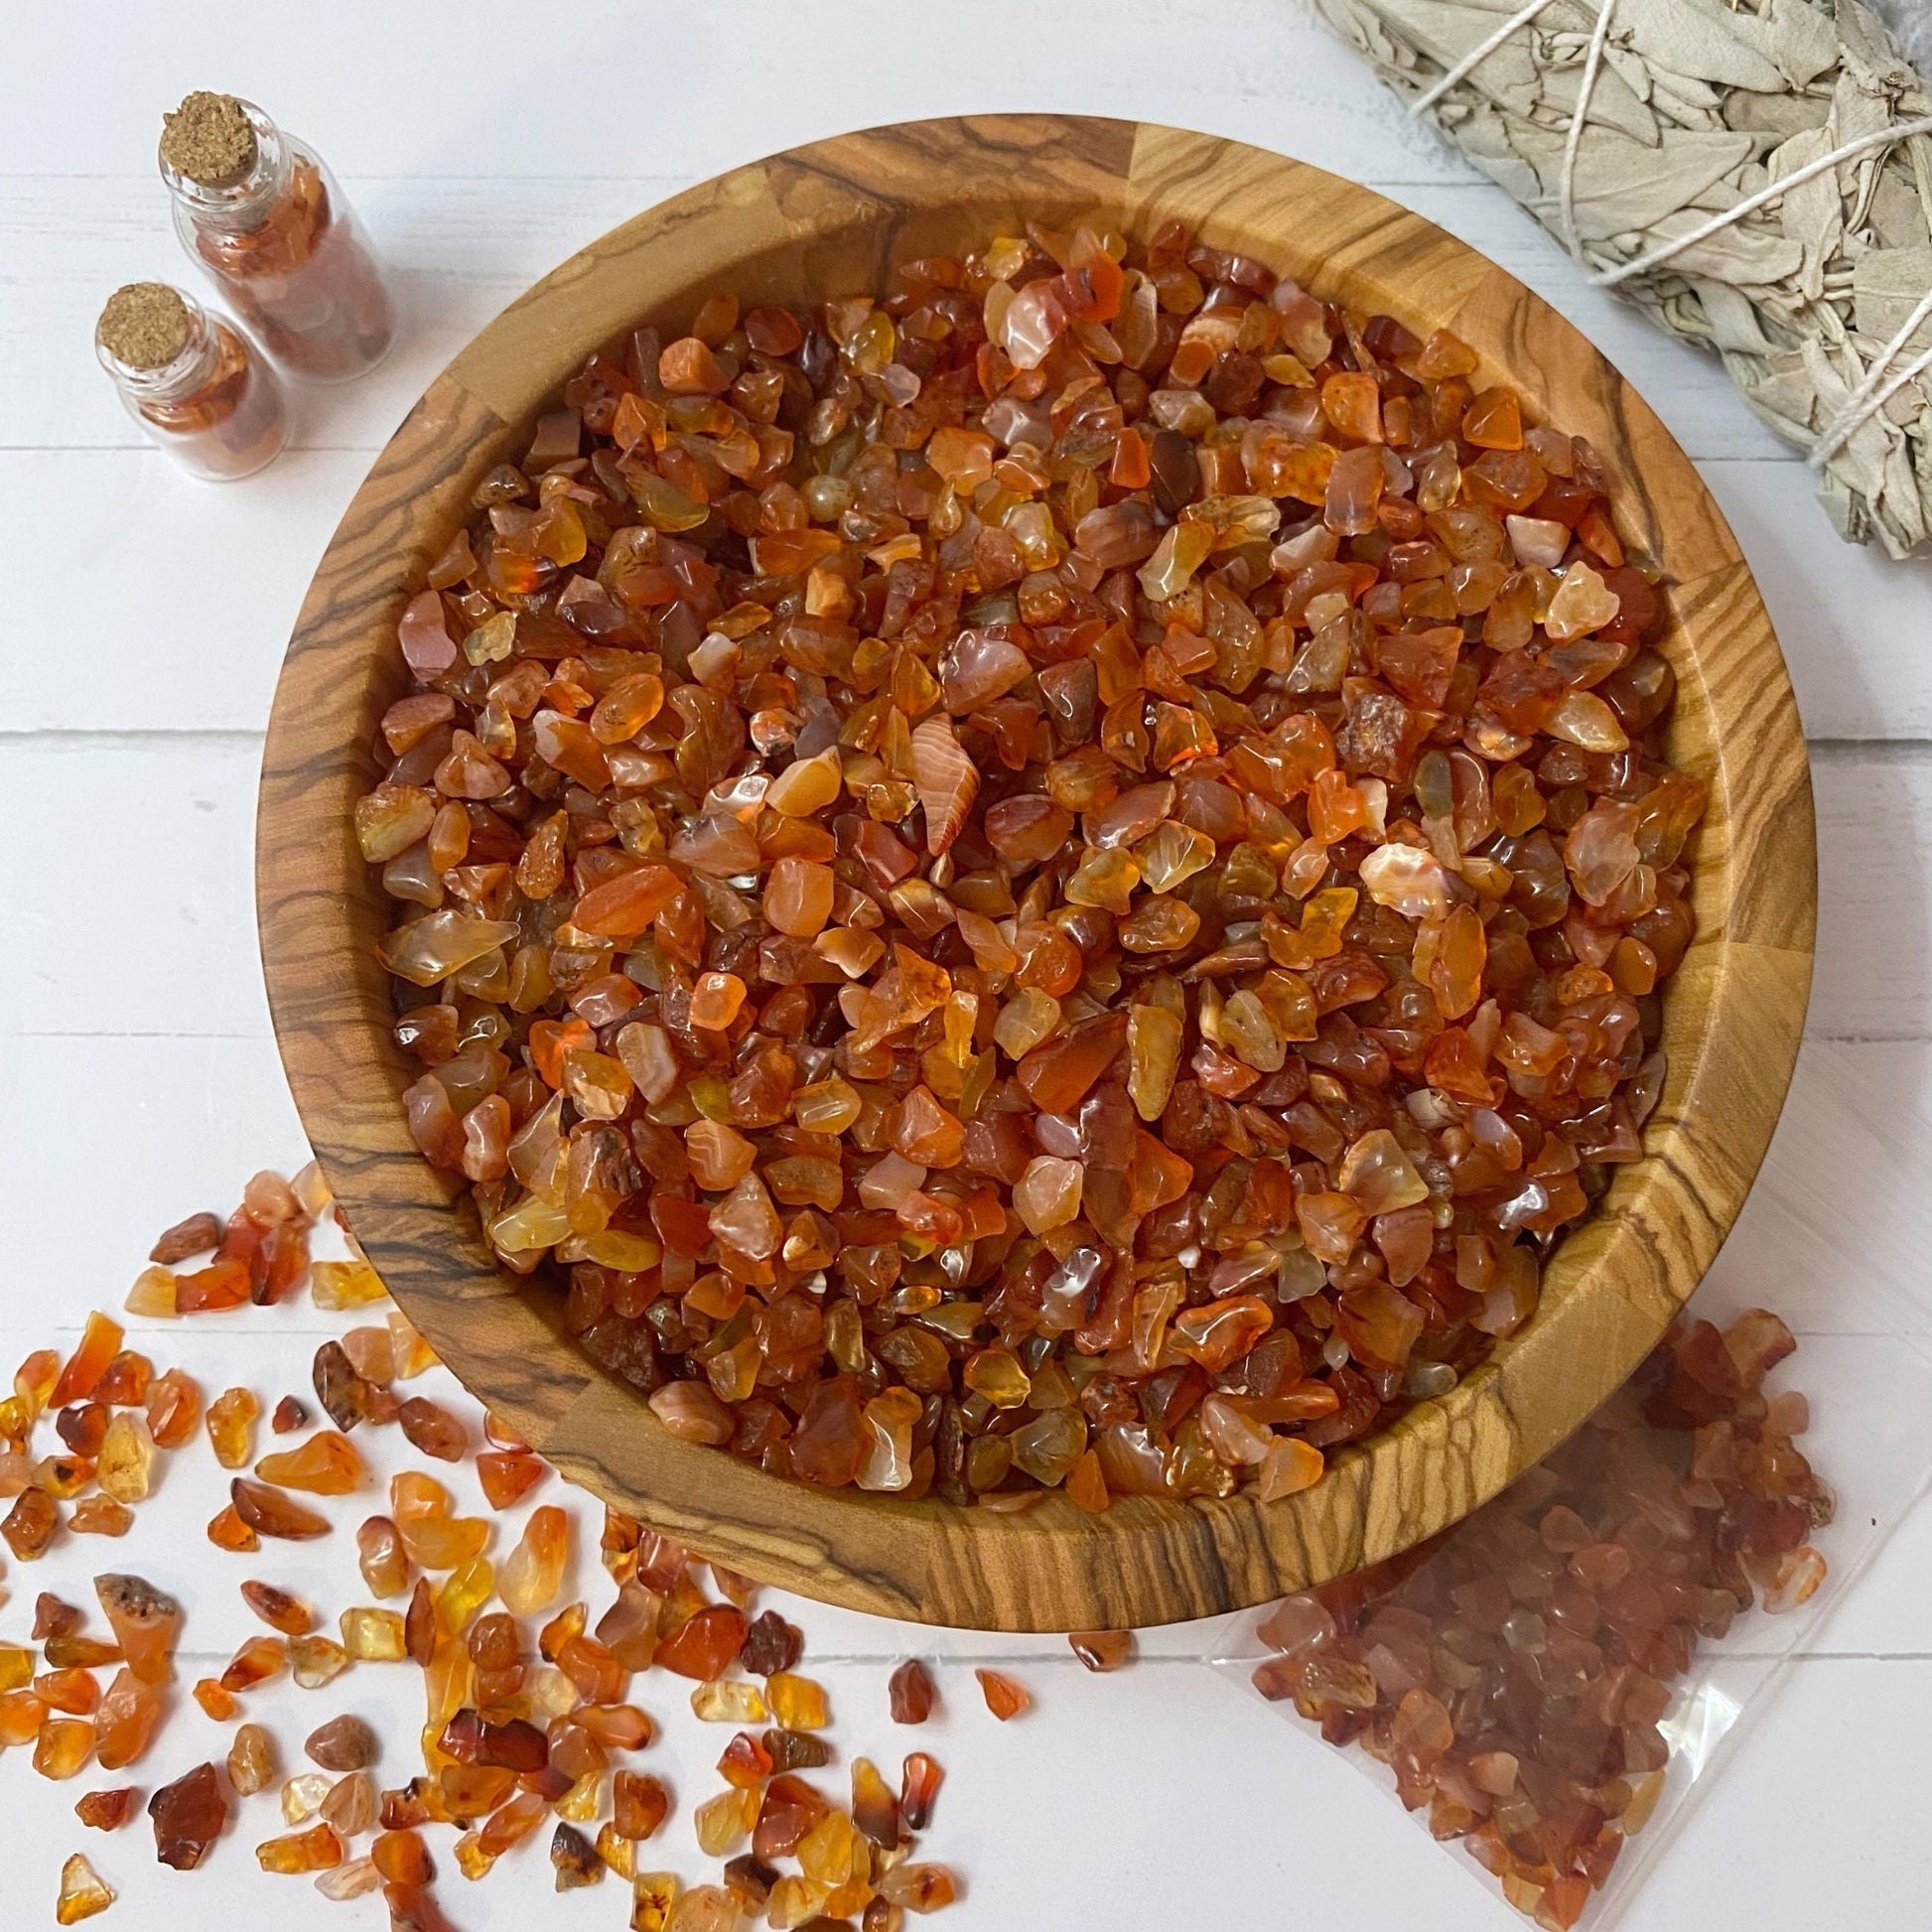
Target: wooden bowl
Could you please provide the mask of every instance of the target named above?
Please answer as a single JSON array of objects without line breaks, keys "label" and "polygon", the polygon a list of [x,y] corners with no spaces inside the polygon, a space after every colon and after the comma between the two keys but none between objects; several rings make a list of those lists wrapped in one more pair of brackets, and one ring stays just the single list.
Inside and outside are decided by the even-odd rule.
[{"label": "wooden bowl", "polygon": [[[311,1141],[360,1242],[406,1311],[472,1392],[574,1478],[608,1501],[754,1577],[868,1612],[1022,1631],[1145,1625],[1243,1607],[1389,1556],[1462,1517],[1568,1435],[1630,1373],[1699,1282],[1743,1202],[1792,1073],[1808,992],[1815,908],[1813,823],[1806,757],[1782,655],[1735,541],[1691,465],[1640,398],[1570,324],[1488,260],[1409,211],[1317,169],[1215,137],[1126,121],[1027,115],[905,123],[817,143],[740,169],[643,212],[564,263],[487,327],[424,394],[355,494],[306,597],[273,703],[260,792],[257,892],[262,950],[279,1046]],[[1699,935],[1665,1000],[1670,1074],[1641,1165],[1622,1169],[1600,1209],[1554,1256],[1537,1317],[1451,1392],[1342,1453],[1315,1487],[1281,1502],[1125,1500],[1091,1518],[1054,1493],[1020,1515],[810,1488],[669,1437],[634,1392],[592,1366],[558,1325],[559,1294],[497,1271],[473,1216],[412,1148],[398,1095],[411,1075],[389,1037],[390,997],[374,948],[387,920],[349,831],[352,801],[375,781],[374,723],[405,682],[394,630],[403,604],[465,516],[474,485],[586,353],[647,319],[682,327],[711,289],[798,304],[880,288],[894,260],[965,248],[1032,216],[1057,227],[1094,211],[1143,236],[1168,216],[1353,306],[1455,332],[1542,419],[1587,436],[1609,464],[1625,539],[1667,573],[1678,685],[1672,755],[1711,783],[1694,884]]]}]

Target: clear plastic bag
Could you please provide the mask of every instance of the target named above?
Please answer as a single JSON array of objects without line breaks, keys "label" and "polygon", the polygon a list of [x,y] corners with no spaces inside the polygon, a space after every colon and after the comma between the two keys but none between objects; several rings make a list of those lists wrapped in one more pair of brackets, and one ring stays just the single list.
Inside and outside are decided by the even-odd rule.
[{"label": "clear plastic bag", "polygon": [[[1518,1877],[1511,1900],[1537,1923],[1602,1932],[1619,1917],[1649,1868],[1690,1821],[1699,1797],[1773,1698],[1797,1655],[1818,1647],[1819,1633],[1932,1478],[1932,1298],[1920,1258],[1932,1248],[1932,1207],[1921,1177],[1932,1129],[1888,1119],[1872,1103],[1868,1067],[1854,1050],[1814,1044],[1804,1054],[1772,1151],[1736,1229],[1687,1313],[1724,1328],[1749,1308],[1767,1308],[1783,1317],[1799,1345],[1765,1380],[1764,1391],[1797,1390],[1809,1400],[1810,1422],[1796,1446],[1837,1496],[1833,1520],[1810,1535],[1828,1570],[1810,1597],[1780,1614],[1756,1606],[1738,1615],[1725,1635],[1700,1641],[1657,1727],[1669,1751],[1655,1799],[1586,1901],[1559,1887],[1542,1897]],[[1273,1606],[1227,1625],[1215,1667],[1247,1687],[1276,1650],[1262,1635]],[[1532,1471],[1490,1509],[1534,1518],[1539,1471]],[[1398,1796],[1395,1772],[1355,1742],[1342,1753],[1392,1797]],[[1437,1540],[1424,1562],[1454,1563],[1453,1539],[1484,1534],[1474,1518]],[[1496,1885],[1454,1836],[1442,1841],[1451,1860],[1493,1890]],[[1383,1735],[1401,1672],[1390,1665],[1377,1689]],[[1428,1830],[1432,1811],[1425,1803],[1412,1814]],[[1312,1733],[1286,1700],[1282,1714]],[[1427,1596],[1431,1578],[1423,1576],[1412,1593]]]}]

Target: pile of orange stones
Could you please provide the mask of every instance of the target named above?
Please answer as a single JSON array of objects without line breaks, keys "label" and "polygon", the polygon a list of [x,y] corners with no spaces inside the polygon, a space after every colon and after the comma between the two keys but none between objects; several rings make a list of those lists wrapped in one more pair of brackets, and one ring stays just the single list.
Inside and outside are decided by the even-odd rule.
[{"label": "pile of orange stones", "polygon": [[1291,1702],[1332,1744],[1354,1742],[1393,1771],[1398,1798],[1441,1840],[1460,1839],[1516,1907],[1548,1932],[1569,1932],[1663,1797],[1674,1746],[1664,1726],[1703,1641],[1721,1638],[1752,1604],[1778,1614],[1813,1597],[1828,1570],[1810,1536],[1834,1517],[1834,1495],[1794,1441],[1809,1429],[1809,1404],[1797,1390],[1766,1390],[1765,1375],[1796,1346],[1781,1318],[1754,1308],[1722,1330],[1702,1319],[1676,1330],[1588,1424],[1486,1507],[1405,1556],[1277,1604],[1257,1632],[1276,1652],[1253,1672],[1263,1696]]},{"label": "pile of orange stones", "polygon": [[676,1434],[813,1483],[1021,1508],[1055,1486],[1092,1512],[1119,1495],[1286,1495],[1318,1479],[1326,1452],[1440,1393],[1536,1310],[1543,1256],[1640,1147],[1662,1080],[1659,992],[1694,936],[1685,853],[1706,789],[1662,755],[1673,685],[1660,590],[1623,552],[1598,455],[1524,410],[1460,340],[1327,305],[1260,263],[1164,227],[1143,245],[1085,224],[898,265],[884,295],[832,298],[808,314],[714,293],[675,340],[647,327],[582,367],[514,466],[496,467],[398,624],[409,684],[379,721],[384,778],[355,808],[355,833],[397,914],[386,941],[415,1144],[469,1188],[503,1266],[559,1275],[571,1330]]},{"label": "pile of orange stones", "polygon": [[[155,1777],[172,1714],[184,1604],[140,1576],[119,1570],[93,1579],[107,1634],[88,1634],[84,1608],[40,1590],[29,1642],[0,1642],[0,1747],[31,1744],[34,1771],[54,1781],[105,1774],[73,1807],[81,1827],[115,1835],[145,1813],[160,1863],[193,1871],[279,1794],[277,1832],[253,1846],[264,1872],[310,1878],[335,1902],[380,1893],[392,1932],[450,1932],[431,1834],[449,1832],[448,1863],[469,1881],[541,1832],[560,1892],[615,1878],[628,1889],[631,1932],[730,1932],[751,1922],[888,1932],[953,1903],[961,1887],[949,1867],[913,1857],[945,1774],[930,1752],[911,1750],[896,1780],[865,1756],[851,1760],[849,1801],[809,1776],[836,1759],[826,1689],[801,1671],[803,1633],[775,1610],[755,1608],[757,1585],[609,1508],[595,1542],[616,1595],[600,1613],[571,1592],[576,1512],[548,1503],[530,1510],[512,1547],[495,1552],[496,1518],[549,1478],[551,1466],[485,1414],[486,1447],[473,1456],[489,1516],[458,1515],[450,1489],[424,1469],[392,1476],[385,1509],[355,1529],[357,1565],[370,1601],[342,1608],[331,1636],[317,1607],[276,1583],[248,1577],[238,1590],[264,1629],[191,1692],[203,1714],[234,1728],[225,1755]],[[159,1371],[106,1314],[92,1313],[73,1351],[35,1350],[0,1407],[0,1539],[19,1565],[36,1564],[70,1535],[127,1536],[165,1463],[204,1435],[231,1478],[231,1501],[207,1528],[213,1547],[271,1566],[273,1548],[328,1536],[338,1527],[315,1503],[366,1489],[368,1431],[395,1423],[414,1449],[446,1467],[472,1457],[471,1431],[451,1410],[395,1390],[436,1363],[404,1315],[349,1329],[315,1353],[313,1391],[326,1423],[291,1448],[258,1454],[259,1398],[237,1387],[208,1402],[186,1369]],[[309,1261],[310,1235],[331,1200],[313,1165],[293,1181],[262,1172],[228,1220],[199,1213],[163,1233],[127,1304],[147,1318],[197,1315],[310,1296],[321,1310],[347,1313],[382,1300],[383,1287],[363,1259]],[[361,1667],[417,1665],[427,1705],[417,1775],[377,1782],[385,1742],[352,1711],[316,1724],[294,1758],[248,1711],[251,1696],[286,1677],[316,1693]],[[721,1788],[692,1806],[698,1849],[721,1865],[711,1883],[650,1867],[674,1799],[664,1780],[634,1762],[657,1738],[658,1723],[632,1699],[649,1685],[687,1695],[695,1717],[731,1730],[716,1763]],[[65,1861],[55,1917],[66,1927],[105,1912],[117,1894],[83,1852]],[[924,1666],[908,1661],[891,1686],[894,1722],[924,1724],[936,1699]],[[1000,1672],[980,1671],[980,1691],[996,1719],[1020,1716],[1032,1698]],[[1090,1632],[1075,1644],[1091,1669],[1117,1669],[1132,1648],[1122,1632]],[[288,1395],[269,1417],[276,1437],[310,1429],[309,1404]]]}]

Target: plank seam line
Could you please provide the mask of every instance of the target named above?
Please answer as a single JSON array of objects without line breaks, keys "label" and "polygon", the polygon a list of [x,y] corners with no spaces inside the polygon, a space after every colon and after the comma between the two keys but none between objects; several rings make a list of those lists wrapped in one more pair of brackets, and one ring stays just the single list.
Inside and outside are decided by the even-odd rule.
[{"label": "plank seam line", "polygon": [[1808,737],[1805,743],[1813,756],[1833,759],[1868,759],[1874,761],[1898,761],[1921,757],[1932,751],[1932,739],[1914,736],[1893,738],[1863,737]]},{"label": "plank seam line", "polygon": [[113,749],[157,742],[184,747],[200,744],[261,744],[266,736],[264,729],[249,727],[223,728],[193,727],[103,728],[0,728],[0,748],[42,746],[54,749]]}]

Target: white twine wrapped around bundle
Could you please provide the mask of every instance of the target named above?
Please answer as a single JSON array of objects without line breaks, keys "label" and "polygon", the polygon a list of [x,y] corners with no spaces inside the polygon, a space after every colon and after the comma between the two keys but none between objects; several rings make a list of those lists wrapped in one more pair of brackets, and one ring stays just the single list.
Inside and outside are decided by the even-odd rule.
[{"label": "white twine wrapped around bundle", "polygon": [[1853,542],[1876,537],[1895,558],[1932,543],[1932,97],[1873,11],[1854,0],[1311,0],[1315,9],[1365,53],[1385,79],[1558,237],[1596,283],[1619,288],[1675,333],[1715,347],[1749,406],[1778,434],[1807,451],[1832,521]]}]

